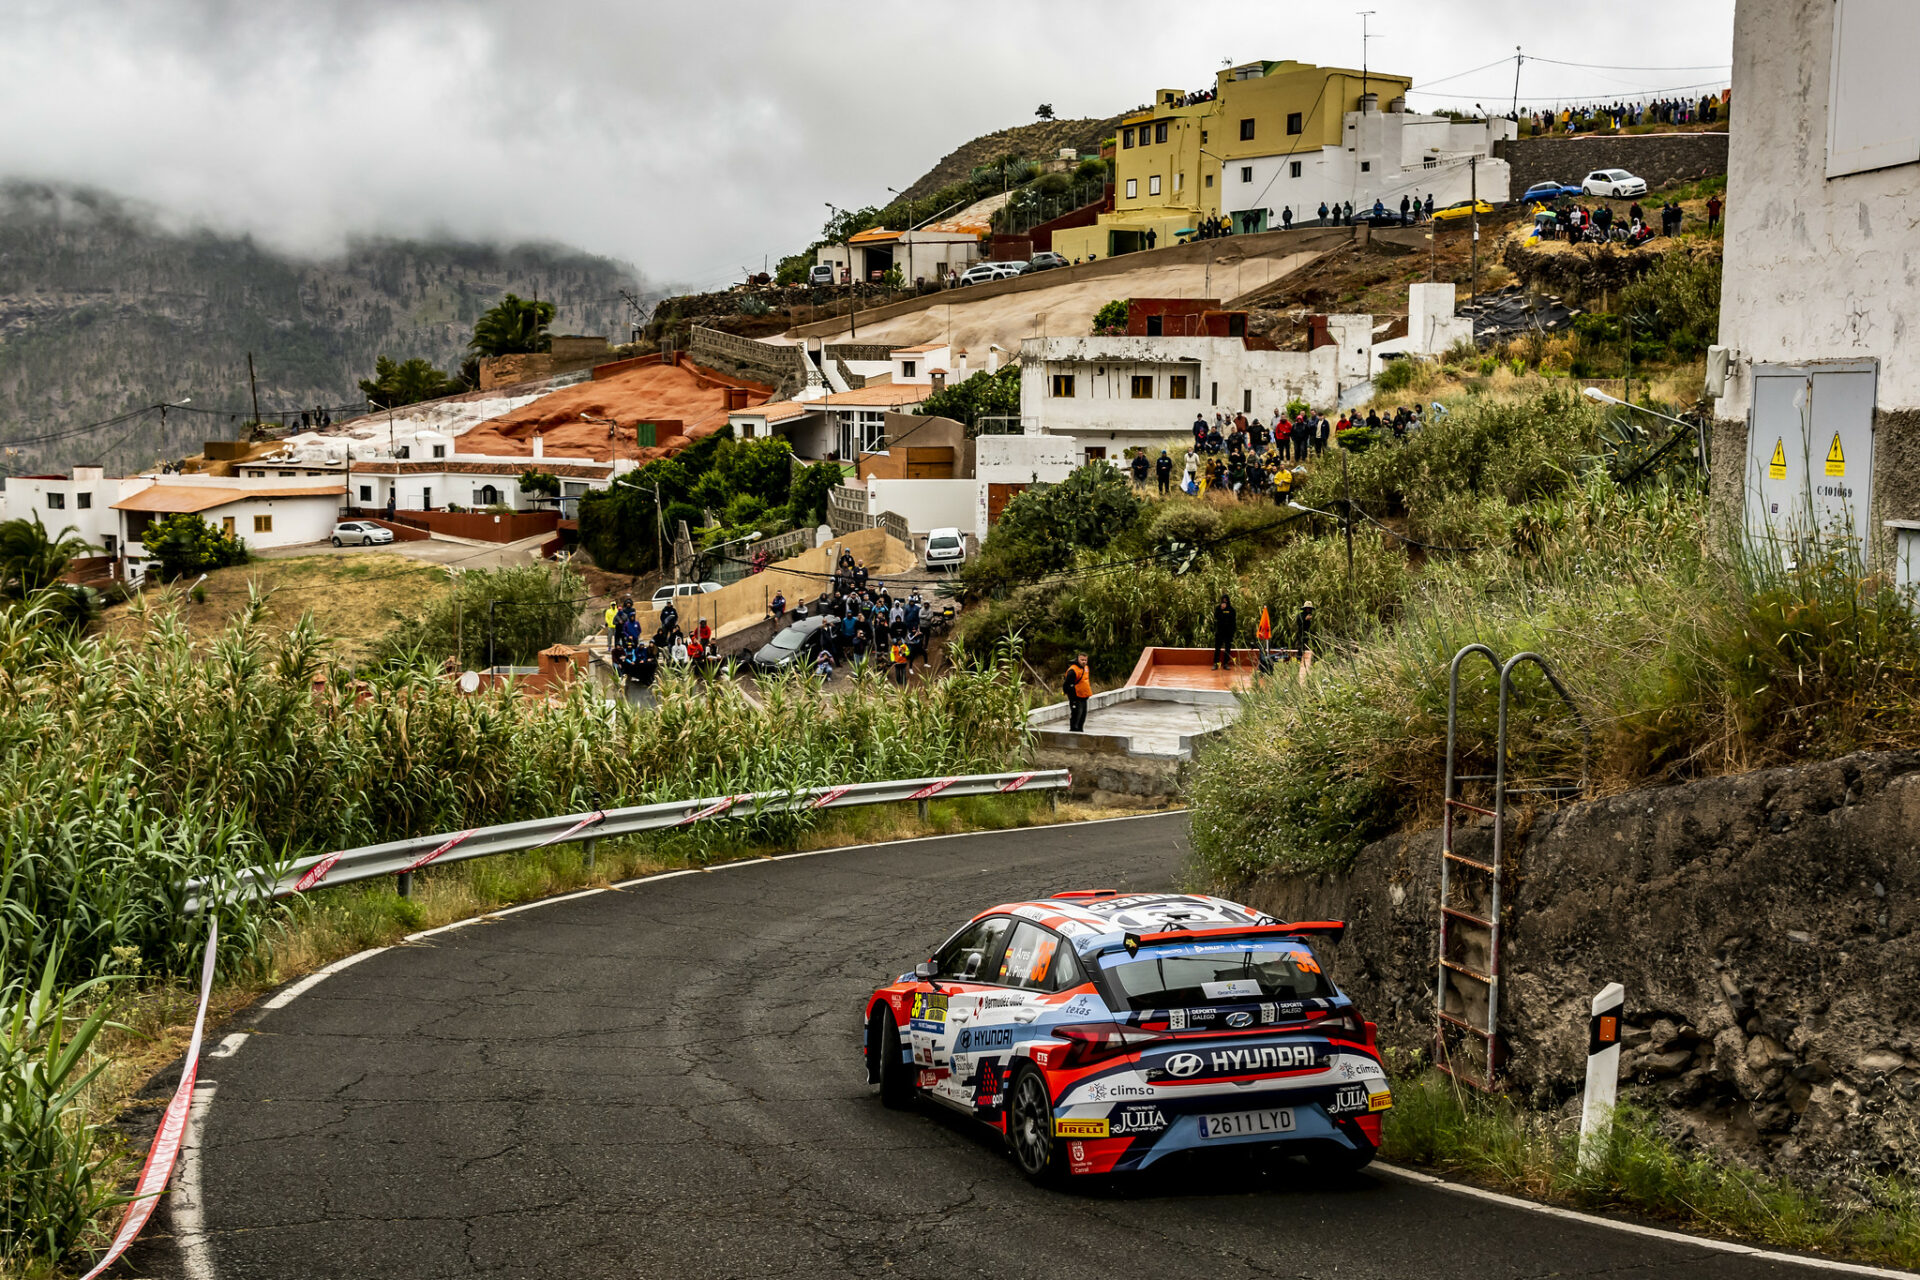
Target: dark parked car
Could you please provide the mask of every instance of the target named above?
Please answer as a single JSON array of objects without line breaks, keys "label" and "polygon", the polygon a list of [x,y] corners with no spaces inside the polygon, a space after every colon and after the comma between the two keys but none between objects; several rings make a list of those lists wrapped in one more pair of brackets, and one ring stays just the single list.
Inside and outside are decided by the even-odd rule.
[{"label": "dark parked car", "polygon": [[773,671],[786,669],[796,663],[811,664],[826,642],[825,628],[839,621],[829,614],[796,621],[777,633],[752,656],[755,669]]}]

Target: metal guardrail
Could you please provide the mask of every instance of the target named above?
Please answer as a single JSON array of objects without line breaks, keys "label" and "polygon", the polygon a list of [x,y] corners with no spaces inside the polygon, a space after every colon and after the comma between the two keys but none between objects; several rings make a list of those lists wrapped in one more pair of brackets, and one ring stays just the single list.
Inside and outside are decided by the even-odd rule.
[{"label": "metal guardrail", "polygon": [[[597,840],[677,828],[716,818],[774,815],[884,803],[917,802],[924,819],[928,800],[1043,790],[1053,800],[1072,783],[1067,770],[1040,771],[872,782],[797,791],[749,793],[563,815],[456,832],[430,835],[298,859],[282,870],[251,868],[239,874],[241,894],[275,900],[310,890],[388,876],[397,877],[400,894],[409,894],[412,872],[428,865],[531,850],[563,843],[585,843],[589,866]],[[186,914],[198,914],[207,882],[200,879],[187,884]]]}]

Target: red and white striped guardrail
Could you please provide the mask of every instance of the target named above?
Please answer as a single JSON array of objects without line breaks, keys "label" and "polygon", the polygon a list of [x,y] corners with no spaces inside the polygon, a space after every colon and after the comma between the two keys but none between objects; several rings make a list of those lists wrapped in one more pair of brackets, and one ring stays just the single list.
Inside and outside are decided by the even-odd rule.
[{"label": "red and white striped guardrail", "polygon": [[[923,805],[933,796],[944,799],[1028,791],[1057,793],[1071,785],[1070,773],[1062,769],[848,784],[809,789],[737,794],[574,814],[426,836],[299,859],[284,868],[256,868],[240,874],[238,885],[225,891],[255,898],[281,898],[315,889],[388,876],[406,877],[426,864],[532,850],[559,843],[588,841],[684,827],[715,819],[802,813],[823,809],[912,801]],[[190,882],[185,910],[195,914],[210,883]],[[405,893],[408,879],[399,882]]]}]

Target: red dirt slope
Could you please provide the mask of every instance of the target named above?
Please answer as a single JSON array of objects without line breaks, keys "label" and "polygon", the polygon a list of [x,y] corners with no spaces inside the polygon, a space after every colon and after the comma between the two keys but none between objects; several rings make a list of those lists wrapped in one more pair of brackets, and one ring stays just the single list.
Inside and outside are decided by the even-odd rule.
[{"label": "red dirt slope", "polygon": [[[503,416],[480,424],[458,438],[457,451],[502,456],[530,456],[534,434],[541,434],[547,457],[650,460],[665,456],[722,427],[727,420],[727,390],[746,390],[748,406],[766,402],[772,388],[731,378],[682,358],[677,364],[659,363],[624,369],[605,378],[566,387]],[[656,446],[636,450],[634,426],[638,423],[656,423]],[[611,433],[606,418],[617,424]]]}]

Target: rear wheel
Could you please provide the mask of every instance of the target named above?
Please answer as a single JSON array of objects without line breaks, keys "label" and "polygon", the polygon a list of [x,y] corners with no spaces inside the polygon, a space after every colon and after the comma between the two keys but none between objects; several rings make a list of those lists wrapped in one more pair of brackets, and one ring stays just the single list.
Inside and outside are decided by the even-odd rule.
[{"label": "rear wheel", "polygon": [[910,1067],[902,1060],[902,1045],[898,1027],[890,1011],[882,1007],[875,1015],[871,1024],[869,1041],[878,1057],[874,1070],[883,1104],[891,1108],[902,1109],[913,1105],[915,1090]]},{"label": "rear wheel", "polygon": [[1372,1162],[1376,1153],[1375,1147],[1362,1136],[1347,1135],[1355,1145],[1351,1147],[1342,1147],[1330,1141],[1317,1145],[1307,1158],[1309,1165],[1318,1172],[1334,1175],[1346,1175],[1358,1173]]},{"label": "rear wheel", "polygon": [[1063,1143],[1055,1137],[1053,1108],[1044,1080],[1039,1071],[1030,1065],[1023,1064],[1018,1070],[1011,1086],[1007,1122],[1007,1142],[1023,1174],[1036,1184],[1047,1185],[1059,1182],[1065,1174]]},{"label": "rear wheel", "polygon": [[334,536],[331,540],[332,545],[337,548],[343,546],[342,541],[338,536]]}]

